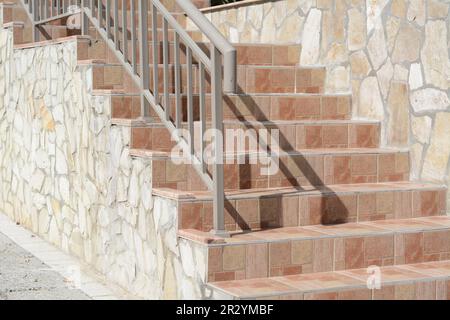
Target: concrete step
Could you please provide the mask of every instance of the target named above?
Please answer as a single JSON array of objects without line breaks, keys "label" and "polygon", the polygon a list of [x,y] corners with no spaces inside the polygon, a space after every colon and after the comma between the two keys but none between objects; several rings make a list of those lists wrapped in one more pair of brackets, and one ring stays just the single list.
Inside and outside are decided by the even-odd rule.
[{"label": "concrete step", "polygon": [[[278,138],[280,150],[289,151],[300,149],[333,148],[379,148],[380,124],[375,121],[351,120],[320,120],[316,121],[304,120],[266,121],[252,121],[224,120],[224,140],[225,150],[246,151],[257,151],[261,144],[272,136]],[[160,130],[165,127],[161,124],[152,124],[142,127],[132,127],[132,136],[131,149],[145,149],[157,151],[163,151],[152,147],[151,141],[155,139],[155,135],[165,141],[170,141],[170,134],[168,130]],[[194,125],[195,149],[200,151],[200,136],[201,122],[195,120]],[[182,122],[182,128],[188,129],[187,122]],[[205,122],[206,128],[211,128],[211,123]]]},{"label": "concrete step", "polygon": [[[208,252],[208,282],[270,277],[365,268],[373,265],[386,266],[446,260],[450,259],[450,217],[444,216],[433,217],[376,221],[330,225],[319,225],[300,227],[288,227],[232,234],[230,238],[217,238],[209,243],[202,243]],[[198,238],[198,233],[180,229],[179,236],[195,242]]]},{"label": "concrete step", "polygon": [[373,271],[369,273],[367,268],[344,271],[319,273],[254,279],[213,282],[208,285],[213,291],[213,299],[262,299],[297,300],[408,300],[450,300],[450,260],[435,262],[428,262],[398,266],[380,267],[381,281],[381,289],[368,288],[367,282],[373,277]]},{"label": "concrete step", "polygon": [[[224,157],[224,185],[226,190],[242,190],[281,187],[294,187],[303,188],[309,186],[323,186],[335,184],[369,183],[384,182],[405,181],[409,180],[409,155],[407,151],[396,149],[361,148],[353,149],[335,149],[305,149],[269,155],[265,152],[228,153]],[[180,157],[177,153],[171,154],[172,147],[165,141],[158,139],[159,151],[153,151],[142,149],[130,149],[131,156],[153,159],[154,176],[153,187],[169,188],[190,191],[201,191],[205,188],[197,173],[185,158]],[[167,150],[161,150],[164,145],[168,145]],[[212,172],[212,168],[208,166],[208,172]]]},{"label": "concrete step", "polygon": [[[441,185],[425,183],[403,182],[386,182],[384,183],[367,183],[332,185],[317,187],[307,187],[299,188],[291,187],[238,190],[226,192],[225,220],[228,231],[257,230],[269,228],[290,227],[355,222],[435,216],[445,215],[446,205],[446,189]],[[153,191],[154,195],[175,200],[178,204],[179,220],[179,229],[188,229],[209,232],[212,227],[212,199],[209,191],[183,191],[175,189],[154,187]],[[167,180],[177,180],[175,172],[168,170],[159,174],[166,175]],[[211,235],[202,234],[204,241],[208,242]]]}]

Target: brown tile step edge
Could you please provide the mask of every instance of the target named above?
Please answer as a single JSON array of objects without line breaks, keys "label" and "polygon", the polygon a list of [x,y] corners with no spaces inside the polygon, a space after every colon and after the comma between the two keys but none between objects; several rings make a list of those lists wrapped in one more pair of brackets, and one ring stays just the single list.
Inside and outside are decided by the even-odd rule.
[{"label": "brown tile step edge", "polygon": [[[352,108],[351,95],[347,94],[230,94],[224,96],[223,103],[223,116],[224,120],[265,121],[290,120],[350,120]],[[132,115],[130,104],[124,104],[116,103],[115,108],[116,114],[124,114],[124,116],[114,116],[118,118],[132,118],[139,117],[140,114]],[[199,121],[199,95],[193,95],[194,119]],[[184,93],[181,98],[183,121],[187,121],[187,97]],[[174,95],[170,94],[170,113],[172,118],[174,118],[176,108]],[[210,95],[206,94],[206,113],[207,119],[211,119]],[[151,108],[150,113],[156,115]],[[140,104],[140,100],[135,101]]]},{"label": "brown tile step edge", "polygon": [[[226,192],[225,215],[226,228],[231,232],[239,232],[243,230],[259,230],[269,228],[306,226],[311,225],[351,222],[361,222],[378,220],[399,219],[446,215],[446,190],[445,186],[426,183],[422,184],[413,182],[392,182],[387,183],[332,185],[320,188],[311,187],[302,189],[288,188],[230,191]],[[159,197],[174,199],[178,203],[179,229],[192,229],[209,233],[212,227],[212,199],[209,191],[195,192],[185,192],[173,189],[153,187],[152,194]],[[204,236],[207,243],[210,235],[206,233]]]},{"label": "brown tile step edge", "polygon": [[[231,45],[236,49],[237,59],[237,65],[277,66],[295,66],[299,64],[301,52],[301,45],[293,44],[291,45],[287,44],[256,44],[234,43]],[[173,64],[175,60],[174,55],[175,43],[171,41],[168,43],[169,53],[169,63]],[[196,44],[209,57],[210,43],[197,41]],[[186,63],[186,47],[181,43],[179,52],[180,54],[180,63]],[[158,59],[159,63],[163,63],[163,41],[158,41]],[[149,53],[150,61],[152,61],[153,55],[153,44],[149,44]],[[197,59],[193,56],[193,63],[198,63]]]},{"label": "brown tile step edge", "polygon": [[[398,149],[389,149],[367,148],[345,149],[332,148],[330,149],[308,149],[292,151],[283,151],[270,157],[264,152],[253,152],[229,153],[224,155],[224,182],[225,190],[239,190],[282,187],[292,187],[323,186],[335,184],[344,184],[378,182],[409,181],[409,152]],[[194,168],[178,154],[172,155],[170,141],[165,142],[158,138],[158,148],[154,151],[142,149],[130,149],[130,156],[153,159],[153,166],[156,173],[153,182],[154,187],[179,189],[189,191],[204,190],[204,186]],[[207,171],[211,171],[210,165]]]},{"label": "brown tile step edge", "polygon": [[381,278],[381,289],[370,289],[367,284],[369,279],[374,276],[366,268],[343,271],[307,274],[243,280],[226,281],[209,283],[208,287],[213,291],[213,299],[253,299],[310,300],[388,300],[396,299],[419,300],[450,300],[450,261],[439,261],[437,262],[428,262],[398,266],[388,266],[380,268]]},{"label": "brown tile step edge", "polygon": [[51,45],[57,45],[62,43],[75,41],[77,45],[77,60],[82,61],[87,59],[86,51],[91,39],[90,37],[86,36],[74,35],[76,36],[72,36],[62,37],[55,39],[29,43],[19,44],[14,46],[14,50],[23,50]]},{"label": "brown tile step edge", "polygon": [[[350,94],[275,94],[265,93],[259,94],[230,94],[224,95],[223,104],[223,119],[230,120],[265,121],[288,120],[347,120],[351,119],[352,105],[352,99]],[[193,95],[194,119],[199,120],[199,94]],[[187,121],[187,94],[182,94],[181,100],[183,120]],[[206,112],[207,118],[211,118],[211,110],[210,105],[211,97],[207,93],[205,97],[206,103]],[[176,107],[174,94],[170,94],[170,108],[172,117],[174,117]]]},{"label": "brown tile step edge", "polygon": [[[258,122],[252,121],[224,120],[224,144],[236,151],[246,151],[251,150],[256,151],[259,147],[258,142],[273,138],[277,142],[279,149],[285,151],[305,149],[328,148],[378,148],[380,143],[380,124],[376,121],[352,120],[282,120]],[[161,130],[162,124],[158,122],[149,127],[141,128],[133,128],[132,135],[136,137],[137,143],[132,143],[131,148],[139,149],[144,148],[152,150],[152,145],[147,143],[153,139],[154,131],[158,131],[158,137],[168,142],[171,138],[169,130]],[[195,120],[194,125],[194,137],[200,137],[201,123]],[[195,138],[196,150],[200,150],[200,139]],[[181,128],[188,129],[188,124],[183,122]],[[206,128],[211,128],[210,122],[206,122]],[[238,141],[246,142],[241,146]]]},{"label": "brown tile step edge", "polygon": [[[365,268],[375,265],[384,266],[446,260],[450,259],[450,217],[444,216],[339,224],[335,225],[316,225],[312,226],[279,228],[243,233],[235,233],[229,238],[216,240],[206,245],[208,253],[208,282],[270,277]],[[189,230],[181,230],[178,235],[189,240]],[[198,234],[194,233],[194,241]]]},{"label": "brown tile step edge", "polygon": [[[255,66],[249,65],[247,66],[237,65],[237,93],[288,93],[292,94],[297,93],[314,93],[319,94],[324,93],[326,78],[326,68],[322,66],[308,67],[282,66]],[[169,92],[175,93],[175,67],[173,64],[169,66]],[[186,79],[187,69],[186,65],[181,65],[181,93],[187,93],[187,83]],[[193,65],[193,93],[198,93],[199,81],[198,65]],[[164,67],[161,63],[158,67],[158,75],[160,80],[158,84],[160,92],[163,92],[163,73]],[[209,76],[207,73],[205,84],[205,91],[210,93]],[[154,69],[153,65],[149,65],[150,74],[152,74]],[[153,88],[153,78],[150,78],[150,88]]]},{"label": "brown tile step edge", "polygon": [[120,93],[122,92],[131,95],[137,94],[139,91],[138,87],[135,85],[131,77],[124,69],[122,65],[116,64],[110,64],[101,59],[90,59],[86,60],[77,60],[77,67],[90,67],[92,70],[92,91],[97,92],[107,90],[116,91]]}]

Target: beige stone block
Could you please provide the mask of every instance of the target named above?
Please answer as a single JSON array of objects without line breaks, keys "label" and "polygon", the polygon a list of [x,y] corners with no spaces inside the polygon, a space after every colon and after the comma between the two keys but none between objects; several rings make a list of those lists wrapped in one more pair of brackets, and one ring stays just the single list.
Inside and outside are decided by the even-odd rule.
[{"label": "beige stone block", "polygon": [[440,112],[436,114],[433,131],[429,147],[426,153],[424,162],[423,173],[423,177],[426,179],[442,181],[445,177],[449,161],[450,151],[450,112]]},{"label": "beige stone block", "polygon": [[420,32],[415,27],[410,24],[404,24],[399,30],[397,38],[395,42],[394,50],[392,56],[392,63],[413,62],[419,58],[420,42]]},{"label": "beige stone block", "polygon": [[350,63],[353,77],[363,77],[368,75],[371,70],[371,67],[369,62],[365,53],[361,50],[354,53],[350,56]]},{"label": "beige stone block", "polygon": [[405,146],[408,144],[409,132],[409,117],[408,88],[406,83],[392,82],[388,100],[388,108],[390,116],[389,119],[387,137],[389,145],[398,146]]},{"label": "beige stone block", "polygon": [[442,89],[449,89],[448,79],[450,78],[450,63],[447,45],[448,41],[447,36],[447,27],[445,21],[430,21],[426,23],[425,32],[425,41],[424,46],[421,52],[421,57],[423,64],[426,83],[431,84]]},{"label": "beige stone block", "polygon": [[402,18],[403,18],[406,16],[407,8],[407,0],[393,0],[395,1],[391,1],[391,11],[392,15]]},{"label": "beige stone block", "polygon": [[429,142],[431,133],[432,119],[428,116],[424,116],[422,117],[412,117],[411,125],[412,131],[413,134],[417,141],[418,141],[423,144],[427,144]]},{"label": "beige stone block", "polygon": [[387,43],[388,53],[392,53],[395,44],[395,40],[400,27],[400,19],[390,16],[387,20],[385,28],[386,30]]},{"label": "beige stone block", "polygon": [[[295,13],[290,16],[286,18],[280,26],[277,33],[277,41],[283,43],[298,43],[304,21],[304,17],[301,16]],[[262,37],[264,40],[264,36],[267,21],[266,20],[263,26]],[[273,21],[277,21],[276,19]]]},{"label": "beige stone block", "polygon": [[378,84],[377,78],[373,77],[369,77],[364,79],[361,85],[359,95],[358,115],[364,118],[381,120],[384,116],[383,102],[381,96]]},{"label": "beige stone block", "polygon": [[348,47],[350,51],[361,50],[366,44],[366,20],[363,14],[358,10],[353,8],[348,11]]},{"label": "beige stone block", "polygon": [[435,19],[446,18],[448,15],[449,4],[445,3],[441,0],[428,0],[427,3],[428,7],[427,11],[428,15],[428,18]]},{"label": "beige stone block", "polygon": [[394,74],[394,68],[389,58],[386,62],[380,69],[377,73],[377,77],[379,82],[381,92],[382,92],[384,98],[387,98],[389,92],[390,84]]}]

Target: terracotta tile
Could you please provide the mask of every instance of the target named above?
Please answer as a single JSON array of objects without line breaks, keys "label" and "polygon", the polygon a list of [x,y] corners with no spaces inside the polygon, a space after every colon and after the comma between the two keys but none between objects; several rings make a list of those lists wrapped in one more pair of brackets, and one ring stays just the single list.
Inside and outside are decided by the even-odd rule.
[{"label": "terracotta tile", "polygon": [[424,233],[424,253],[427,254],[433,253],[446,252],[450,251],[450,230],[445,230],[443,231],[433,231]]},{"label": "terracotta tile", "polygon": [[300,148],[318,148],[323,146],[322,137],[323,139],[322,130],[322,126],[305,126],[304,128],[304,132],[300,131],[298,132],[298,136],[299,134],[303,136],[304,136],[304,143],[297,143],[297,147]]},{"label": "terracotta tile", "polygon": [[281,211],[281,198],[264,198],[260,200],[259,206],[260,210],[260,214],[261,224],[264,227],[276,227],[280,225],[279,218],[280,220],[279,214]]},{"label": "terracotta tile", "polygon": [[355,155],[353,156],[352,157],[352,175],[376,175],[377,171],[377,159],[375,155]]},{"label": "terracotta tile", "polygon": [[405,259],[405,263],[409,264],[414,263],[423,262],[424,248],[424,238],[423,233],[410,233],[408,234],[404,234],[404,247]]},{"label": "terracotta tile", "polygon": [[280,277],[276,279],[282,283],[290,286],[294,288],[297,288],[303,291],[309,291],[321,289],[324,290],[328,289],[331,290],[350,285],[353,286],[358,286],[362,285],[365,286],[365,282],[361,280],[353,278],[343,274],[337,273],[324,272],[319,274],[315,273]]},{"label": "terracotta tile", "polygon": [[291,245],[292,247],[292,255],[291,259],[293,264],[299,265],[310,264],[312,263],[313,249],[313,241],[311,240],[301,240],[299,241],[292,241]]},{"label": "terracotta tile", "polygon": [[395,292],[394,299],[397,300],[414,300],[415,298],[415,285],[411,283],[412,284],[403,284],[395,285],[394,288]]},{"label": "terracotta tile", "polygon": [[289,99],[294,103],[295,111],[295,119],[319,119],[322,117],[326,119],[327,116],[321,115],[321,102],[320,97],[304,97],[296,99]]},{"label": "terracotta tile", "polygon": [[366,259],[379,259],[386,258],[394,256],[394,240],[392,235],[385,236],[370,236],[365,238],[365,255]]},{"label": "terracotta tile", "polygon": [[310,293],[305,293],[304,296],[304,300],[338,300],[338,292],[334,291],[332,292],[328,292]]},{"label": "terracotta tile", "polygon": [[[255,223],[259,223],[260,219],[259,218],[259,203],[257,199],[242,199],[236,201],[237,207],[236,206],[239,221],[238,223],[241,229],[251,229],[250,226]],[[244,228],[245,225],[249,228]]]},{"label": "terracotta tile", "polygon": [[232,272],[218,272],[214,273],[214,281],[230,281],[235,280],[235,272],[231,271]]},{"label": "terracotta tile", "polygon": [[215,285],[220,286],[224,290],[239,297],[243,298],[247,297],[264,296],[264,294],[269,294],[274,295],[283,293],[286,294],[291,293],[295,293],[296,289],[288,285],[282,283],[278,280],[264,278],[262,279],[252,279],[239,281],[239,284],[233,281],[229,282],[216,283]]},{"label": "terracotta tile", "polygon": [[245,257],[246,247],[243,245],[233,245],[231,246],[225,246],[223,249],[223,269],[226,271],[235,271],[245,269],[246,261]]},{"label": "terracotta tile", "polygon": [[246,279],[255,278],[263,278],[268,276],[268,265],[269,261],[268,256],[268,244],[247,244],[246,265]]},{"label": "terracotta tile", "polygon": [[334,250],[333,239],[321,239],[319,240],[314,240],[313,245],[313,268],[314,272],[318,272],[333,271],[333,252]]},{"label": "terracotta tile", "polygon": [[363,148],[375,148],[379,146],[379,136],[380,138],[379,126],[374,124],[366,125],[359,124],[357,125],[351,125],[350,130],[352,139],[351,142],[350,147]]},{"label": "terracotta tile", "polygon": [[180,229],[193,229],[202,230],[202,203],[182,203],[181,206],[181,216],[180,221],[181,224]]},{"label": "terracotta tile", "polygon": [[273,46],[273,65],[295,65],[299,63],[300,59],[300,53],[301,51],[300,46]]},{"label": "terracotta tile", "polygon": [[338,291],[338,300],[372,300],[372,291],[368,289],[352,289],[350,290],[346,290]]},{"label": "terracotta tile", "polygon": [[436,285],[435,281],[423,281],[421,282],[417,282],[415,285],[415,295],[416,293],[415,299],[420,300],[435,300],[436,298]]},{"label": "terracotta tile", "polygon": [[351,182],[351,156],[325,156],[325,168],[326,172],[325,183],[328,184],[343,184]]},{"label": "terracotta tile", "polygon": [[208,272],[219,272],[223,271],[223,264],[222,266],[223,260],[223,248],[221,247],[212,247],[208,248]]},{"label": "terracotta tile", "polygon": [[439,205],[439,194],[435,191],[415,191],[413,194],[413,213],[415,217],[428,216],[432,216],[440,214]]},{"label": "terracotta tile", "polygon": [[364,238],[348,238],[344,240],[345,246],[345,269],[355,269],[365,267],[364,252]]},{"label": "terracotta tile", "polygon": [[237,64],[248,65],[252,64],[259,65],[272,65],[272,48],[269,46],[266,47],[262,46],[254,46],[248,45],[250,46],[238,46],[237,53]]},{"label": "terracotta tile", "polygon": [[279,242],[277,243],[270,243],[269,248],[270,266],[273,267],[289,265],[291,264],[291,243],[289,242]]},{"label": "terracotta tile", "polygon": [[346,125],[327,125],[323,127],[323,147],[347,147],[348,145],[348,126]]},{"label": "terracotta tile", "polygon": [[299,202],[298,197],[283,197],[282,200],[282,211],[281,209],[279,213],[281,216],[281,225],[285,227],[294,226],[298,226],[299,224]]}]

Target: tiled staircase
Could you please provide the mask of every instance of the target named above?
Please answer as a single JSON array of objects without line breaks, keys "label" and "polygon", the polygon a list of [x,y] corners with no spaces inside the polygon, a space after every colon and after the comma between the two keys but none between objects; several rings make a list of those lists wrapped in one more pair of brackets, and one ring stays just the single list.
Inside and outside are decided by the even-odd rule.
[{"label": "tiled staircase", "polygon": [[[224,128],[263,128],[280,130],[280,147],[284,151],[279,160],[278,174],[266,176],[261,174],[259,164],[225,164],[226,212],[226,226],[231,238],[211,237],[212,219],[212,197],[191,165],[174,164],[169,158],[173,143],[167,130],[154,116],[154,122],[139,121],[140,101],[138,92],[127,74],[95,31],[91,29],[91,40],[78,36],[79,63],[94,65],[94,95],[107,95],[111,98],[113,125],[131,127],[131,156],[149,158],[152,162],[153,195],[177,200],[179,237],[201,244],[208,251],[207,286],[214,291],[214,298],[330,299],[450,299],[450,219],[446,217],[446,189],[439,185],[409,181],[410,160],[408,150],[380,148],[380,123],[372,121],[352,120],[351,94],[325,94],[326,68],[321,66],[308,68],[298,66],[301,45],[235,45],[238,53],[238,93],[224,96]],[[13,23],[19,43],[30,42],[20,11],[11,4],[11,13],[4,11],[4,23]],[[381,289],[368,288],[368,266],[381,266]],[[73,35],[76,31],[56,25],[47,27],[47,34],[62,36]],[[185,17],[171,8],[180,23]],[[255,154],[255,150],[246,150],[247,158]],[[227,158],[237,157],[236,153],[228,153]]]}]

